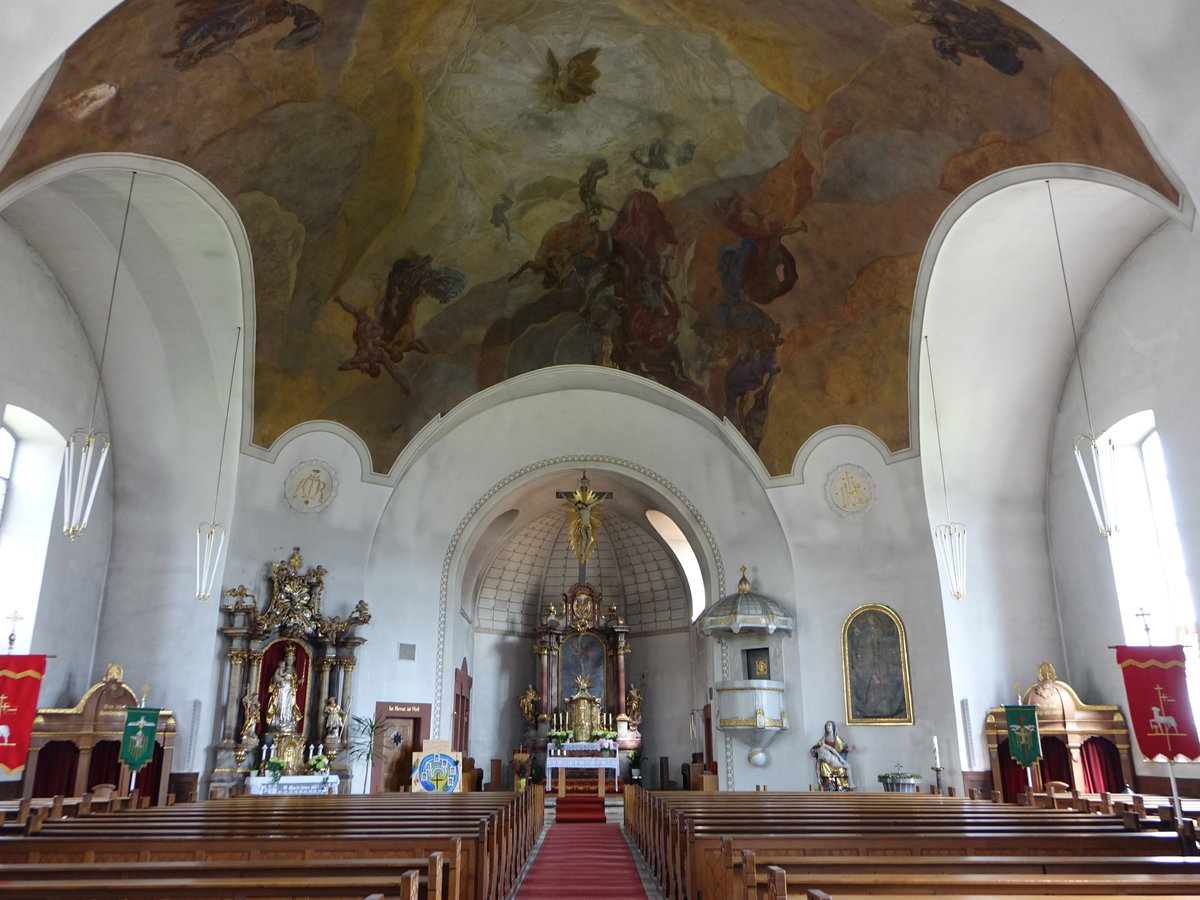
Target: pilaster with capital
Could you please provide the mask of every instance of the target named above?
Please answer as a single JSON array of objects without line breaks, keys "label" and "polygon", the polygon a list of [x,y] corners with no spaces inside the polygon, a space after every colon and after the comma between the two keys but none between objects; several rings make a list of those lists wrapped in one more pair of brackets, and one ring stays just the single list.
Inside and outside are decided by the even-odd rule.
[{"label": "pilaster with capital", "polygon": [[538,721],[547,721],[550,717],[550,713],[553,708],[549,693],[548,650],[545,643],[540,643],[535,646],[535,652],[538,658],[538,675],[539,689],[541,693],[541,708]]},{"label": "pilaster with capital", "polygon": [[341,700],[342,709],[347,711],[347,716],[351,707],[353,697],[352,690],[352,683],[353,671],[358,661],[353,657],[342,656],[337,658],[337,662],[343,669]]},{"label": "pilaster with capital", "polygon": [[[334,656],[332,652],[327,655],[320,657],[317,662],[319,673],[319,687],[316,699],[316,707],[319,716],[324,707],[325,700],[330,696],[330,671],[334,664]],[[323,731],[323,722],[321,730]]]},{"label": "pilaster with capital", "polygon": [[248,657],[248,649],[235,647],[227,651],[227,682],[228,686],[222,734],[223,741],[232,743],[236,740],[241,698],[244,691],[245,675],[245,667]]}]

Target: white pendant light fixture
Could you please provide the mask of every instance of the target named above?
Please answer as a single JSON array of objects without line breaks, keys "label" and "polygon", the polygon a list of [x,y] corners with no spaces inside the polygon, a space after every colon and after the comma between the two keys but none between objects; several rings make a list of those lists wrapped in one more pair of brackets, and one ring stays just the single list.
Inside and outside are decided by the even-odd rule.
[{"label": "white pendant light fixture", "polygon": [[1079,346],[1078,334],[1072,307],[1051,186],[1048,179],[1046,184],[1065,298],[1071,326],[1075,359],[1079,374],[1083,402],[1088,425],[1087,433],[1074,437],[1073,448],[1077,463],[1093,513],[1098,532],[1103,538],[1111,537],[1117,530],[1117,500],[1115,470],[1115,448],[1112,440],[1096,433],[1093,425]]},{"label": "white pendant light fixture", "polygon": [[945,472],[940,427],[928,337],[924,335],[925,349],[938,450],[946,515],[946,522],[938,525],[934,532],[935,545],[947,575],[951,596],[961,601],[966,595],[966,567],[965,550],[966,527],[963,523],[951,521],[948,500],[948,488]]},{"label": "white pendant light fixture", "polygon": [[232,393],[235,381],[241,329],[239,325],[236,335],[221,445],[218,467],[212,520],[199,524],[196,533],[196,598],[201,602],[207,601],[211,596],[213,585],[228,535],[227,527],[217,522],[217,510],[228,426],[232,402]]},{"label": "white pendant light fixture", "polygon": [[63,532],[73,542],[86,531],[92,509],[111,446],[109,434],[95,431],[96,410],[101,389],[110,328],[136,173],[131,171],[126,207],[119,240],[105,328],[89,427],[76,429],[67,440],[64,452],[63,473]]}]

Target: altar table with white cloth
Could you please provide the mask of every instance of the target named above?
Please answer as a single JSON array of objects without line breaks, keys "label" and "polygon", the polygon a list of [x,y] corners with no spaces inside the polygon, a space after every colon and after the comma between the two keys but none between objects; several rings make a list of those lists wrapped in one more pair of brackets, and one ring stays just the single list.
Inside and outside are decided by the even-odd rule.
[{"label": "altar table with white cloth", "polygon": [[296,775],[294,776],[281,776],[277,781],[270,776],[251,776],[246,779],[249,795],[321,795],[337,793],[339,783],[336,777],[329,775]]},{"label": "altar table with white cloth", "polygon": [[565,796],[565,773],[567,769],[593,769],[597,770],[598,795],[603,797],[605,793],[606,769],[613,769],[614,779],[619,789],[619,759],[615,756],[604,757],[572,756],[546,756],[546,769],[548,788],[553,786],[552,770],[559,769],[558,788],[558,796]]}]

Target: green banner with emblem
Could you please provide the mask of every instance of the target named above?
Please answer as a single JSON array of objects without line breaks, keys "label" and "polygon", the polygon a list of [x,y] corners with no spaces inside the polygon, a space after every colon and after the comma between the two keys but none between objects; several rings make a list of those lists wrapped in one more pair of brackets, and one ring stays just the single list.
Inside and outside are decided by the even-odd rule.
[{"label": "green banner with emblem", "polygon": [[127,719],[124,727],[119,758],[131,771],[139,771],[153,758],[156,733],[160,709],[137,707],[127,707]]},{"label": "green banner with emblem", "polygon": [[1030,767],[1037,763],[1042,757],[1035,705],[1005,705],[1007,731],[1009,735],[1008,747],[1011,756],[1021,766]]}]

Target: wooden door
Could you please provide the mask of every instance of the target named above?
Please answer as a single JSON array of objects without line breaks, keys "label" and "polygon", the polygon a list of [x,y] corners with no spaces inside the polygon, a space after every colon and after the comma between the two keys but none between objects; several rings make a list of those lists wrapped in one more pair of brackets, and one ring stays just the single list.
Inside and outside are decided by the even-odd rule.
[{"label": "wooden door", "polygon": [[428,738],[430,731],[431,705],[427,703],[389,702],[376,702],[375,719],[383,725],[380,734],[380,757],[372,765],[371,792],[408,790],[414,755]]},{"label": "wooden door", "polygon": [[454,694],[453,717],[451,729],[451,749],[462,753],[464,757],[468,755],[467,749],[469,742],[470,718],[470,698],[473,679],[468,673],[467,660],[464,658],[460,668],[455,670],[454,683]]}]

